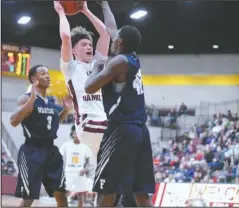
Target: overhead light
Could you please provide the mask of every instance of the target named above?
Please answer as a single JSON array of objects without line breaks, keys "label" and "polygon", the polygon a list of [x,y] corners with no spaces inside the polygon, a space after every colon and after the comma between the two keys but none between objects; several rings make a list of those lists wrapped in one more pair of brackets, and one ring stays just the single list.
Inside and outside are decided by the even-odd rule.
[{"label": "overhead light", "polygon": [[174,46],[172,45],[168,45],[168,49],[172,50],[173,48],[174,50]]},{"label": "overhead light", "polygon": [[213,45],[214,50],[215,49],[218,49],[220,47],[217,45]]},{"label": "overhead light", "polygon": [[19,24],[23,24],[24,25],[30,22],[31,18],[32,17],[27,16],[23,16],[19,18],[18,23]]},{"label": "overhead light", "polygon": [[139,19],[145,16],[146,14],[147,16],[147,11],[143,10],[139,10],[130,15],[130,18],[135,19]]}]

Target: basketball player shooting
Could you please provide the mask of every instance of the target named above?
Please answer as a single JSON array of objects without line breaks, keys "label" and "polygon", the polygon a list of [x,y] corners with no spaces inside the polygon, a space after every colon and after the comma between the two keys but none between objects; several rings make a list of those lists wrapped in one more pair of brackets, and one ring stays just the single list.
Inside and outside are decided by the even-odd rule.
[{"label": "basketball player shooting", "polygon": [[126,195],[134,192],[138,206],[152,206],[148,193],[154,193],[155,189],[155,181],[153,171],[152,151],[149,132],[147,126],[145,125],[147,117],[145,110],[145,105],[144,92],[141,77],[140,61],[135,52],[141,42],[141,35],[137,28],[130,26],[125,26],[117,30],[116,22],[107,2],[103,0],[102,5],[105,22],[108,31],[113,41],[111,48],[111,52],[116,55],[104,68],[104,62],[98,61],[95,63],[91,74],[88,78],[85,84],[85,91],[89,94],[93,94],[102,88],[103,101],[105,112],[106,112],[109,124],[104,134],[100,147],[97,159],[97,168],[96,170],[93,191],[98,192],[98,206],[105,207],[109,207],[113,206],[116,192]]},{"label": "basketball player shooting", "polygon": [[106,116],[104,112],[102,101],[102,95],[100,90],[91,95],[85,93],[84,88],[85,81],[92,70],[93,63],[97,60],[101,60],[105,61],[107,59],[109,47],[110,38],[103,23],[88,9],[86,0],[84,1],[83,6],[80,12],[86,15],[92,23],[100,36],[96,45],[95,55],[93,57],[93,42],[92,33],[81,27],[77,27],[70,30],[70,26],[65,14],[63,8],[59,2],[55,0],[54,5],[55,9],[59,16],[60,22],[60,36],[62,41],[61,52],[61,59],[60,64],[61,70],[65,77],[74,102],[76,131],[78,136],[84,144],[88,145],[92,150],[94,158],[96,158],[100,143],[102,139],[104,130],[105,130],[107,125]]},{"label": "basketball player shooting", "polygon": [[56,107],[53,102],[48,101],[46,94],[46,90],[50,85],[50,77],[47,68],[42,65],[37,65],[30,68],[28,77],[32,85],[31,92],[21,96],[18,101],[18,105],[10,119],[11,125],[15,127],[21,123],[25,138],[25,143],[20,148],[18,155],[18,165],[19,173],[15,196],[23,199],[19,207],[30,207],[35,199],[39,199],[41,184],[42,182],[50,198],[51,197],[55,197],[58,207],[62,206],[67,207],[67,199],[65,195],[65,180],[63,168],[63,160],[58,148],[54,145],[54,141],[57,137],[57,133],[59,126],[59,122],[63,122],[73,107],[72,101],[69,95],[64,98],[63,103],[64,110],[59,113],[56,109]]}]

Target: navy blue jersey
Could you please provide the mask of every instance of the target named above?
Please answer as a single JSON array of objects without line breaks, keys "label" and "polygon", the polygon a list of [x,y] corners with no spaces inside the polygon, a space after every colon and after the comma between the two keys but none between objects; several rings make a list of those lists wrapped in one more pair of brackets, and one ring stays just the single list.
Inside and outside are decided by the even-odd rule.
[{"label": "navy blue jersey", "polygon": [[32,113],[26,118],[21,123],[23,127],[24,136],[28,139],[33,140],[39,140],[43,142],[43,140],[53,140],[58,137],[57,136],[57,132],[59,127],[59,113],[56,108],[54,103],[46,98],[47,99],[45,99],[39,95],[37,95],[37,97],[34,103],[34,107]]},{"label": "navy blue jersey", "polygon": [[141,76],[140,62],[138,57],[133,55],[125,55],[128,60],[128,70],[126,74],[126,82],[118,84],[113,82],[113,81],[108,84],[102,88],[103,102],[105,111],[109,122],[118,123],[129,123],[144,124],[147,119],[145,108],[145,104],[144,91],[142,83]]}]

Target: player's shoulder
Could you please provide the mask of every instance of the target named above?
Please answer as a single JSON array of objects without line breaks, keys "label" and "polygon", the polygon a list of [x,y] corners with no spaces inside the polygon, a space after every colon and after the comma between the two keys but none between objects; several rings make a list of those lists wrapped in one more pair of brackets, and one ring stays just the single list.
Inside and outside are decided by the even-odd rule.
[{"label": "player's shoulder", "polygon": [[114,60],[116,62],[123,63],[127,64],[128,62],[128,56],[124,54],[120,54],[116,56],[111,60]]},{"label": "player's shoulder", "polygon": [[73,59],[73,56],[70,60],[66,60],[68,61],[62,59],[62,56],[60,60],[61,64],[72,64],[70,65],[75,64],[77,63],[77,61]]},{"label": "player's shoulder", "polygon": [[131,53],[133,54],[124,54],[124,55],[127,60],[128,65],[131,66],[138,68],[140,67],[140,62],[139,58],[136,53]]},{"label": "player's shoulder", "polygon": [[72,141],[67,141],[61,146],[65,148],[72,145]]},{"label": "player's shoulder", "polygon": [[29,99],[30,97],[30,93],[28,93],[21,95],[18,99],[18,104],[21,105],[25,104]]},{"label": "player's shoulder", "polygon": [[110,64],[109,62],[108,68],[111,72],[115,73],[115,75],[119,73],[124,73],[128,70],[129,62],[126,56],[122,54],[120,54],[111,59]]}]

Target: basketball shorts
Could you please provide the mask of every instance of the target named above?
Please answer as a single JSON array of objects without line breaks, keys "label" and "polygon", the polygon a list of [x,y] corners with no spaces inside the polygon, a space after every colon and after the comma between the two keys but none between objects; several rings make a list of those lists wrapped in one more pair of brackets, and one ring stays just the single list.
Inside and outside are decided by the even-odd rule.
[{"label": "basketball shorts", "polygon": [[25,199],[39,199],[40,191],[42,182],[46,191],[50,197],[53,197],[53,192],[57,191],[61,192],[65,192],[65,178],[63,168],[63,159],[59,151],[58,147],[54,146],[47,148],[37,148],[29,145],[23,144],[20,148],[18,155],[18,161],[17,161],[19,172],[18,177],[18,181],[16,189],[15,196]]},{"label": "basketball shorts", "polygon": [[93,188],[93,191],[103,194],[108,194],[117,193],[121,194],[144,193],[154,193],[155,189],[155,181],[153,169],[153,163],[152,152],[149,131],[146,125],[128,124],[109,124],[106,130],[98,152],[97,163]]},{"label": "basketball shorts", "polygon": [[103,134],[106,128],[105,121],[101,122],[100,122],[89,120],[87,118],[84,120],[79,124],[77,125],[76,123],[76,131],[77,135],[82,142],[91,148],[94,159],[96,160],[98,151],[100,146],[101,141],[103,137]]}]

